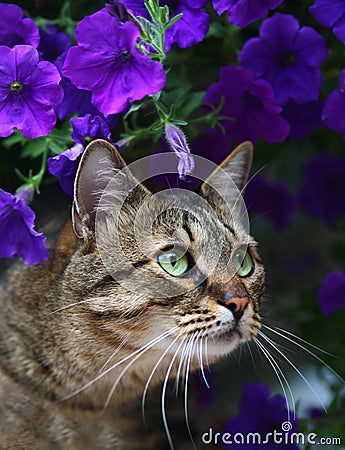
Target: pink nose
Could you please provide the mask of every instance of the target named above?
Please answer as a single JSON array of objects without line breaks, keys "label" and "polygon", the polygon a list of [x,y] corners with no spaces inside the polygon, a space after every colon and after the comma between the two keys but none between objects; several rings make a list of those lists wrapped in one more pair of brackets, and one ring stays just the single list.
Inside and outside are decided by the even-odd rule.
[{"label": "pink nose", "polygon": [[233,297],[226,301],[225,304],[233,313],[242,313],[245,309],[249,303],[249,299],[246,297],[238,298],[240,297]]}]

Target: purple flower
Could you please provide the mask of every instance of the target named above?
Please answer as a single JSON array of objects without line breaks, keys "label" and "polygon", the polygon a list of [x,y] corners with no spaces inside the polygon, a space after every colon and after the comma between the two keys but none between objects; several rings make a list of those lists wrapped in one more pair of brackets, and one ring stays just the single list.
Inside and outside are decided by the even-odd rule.
[{"label": "purple flower", "polygon": [[322,284],[318,292],[318,297],[319,305],[321,310],[324,315],[330,315],[337,311],[345,308],[345,274],[339,270],[328,273],[326,277],[322,280]]},{"label": "purple flower", "polygon": [[275,105],[272,88],[266,80],[256,79],[253,72],[245,68],[238,66],[228,66],[220,69],[220,82],[211,84],[206,93],[203,101],[218,107],[223,97],[224,103],[220,116],[227,116],[230,120],[224,120],[222,124],[229,138],[236,142],[240,142],[247,139],[254,141],[254,142],[261,138],[270,143],[284,141],[288,135],[290,130],[288,123],[284,118],[280,116],[281,108]]},{"label": "purple flower", "polygon": [[74,181],[80,160],[81,154],[83,153],[84,149],[83,145],[79,144],[75,144],[73,147],[54,157],[48,158],[47,164],[49,172],[53,175],[57,176],[62,190],[73,198],[74,194]]},{"label": "purple flower", "polygon": [[[241,400],[238,415],[229,420],[224,431],[229,433],[233,436],[236,434],[244,437],[244,443],[236,443],[234,442],[230,445],[225,445],[225,448],[240,448],[244,450],[257,450],[259,449],[278,450],[282,448],[292,450],[299,450],[298,445],[291,443],[287,444],[281,443],[275,443],[272,435],[275,430],[285,436],[297,431],[297,420],[290,418],[291,430],[287,431],[283,429],[285,423],[288,417],[285,399],[280,395],[275,395],[271,398],[269,390],[264,384],[256,383],[248,384],[244,387]],[[249,433],[259,433],[263,442],[270,432],[271,434],[271,440],[262,445],[253,443],[253,439],[248,438],[248,444],[246,438]]]},{"label": "purple flower", "polygon": [[46,239],[44,235],[35,231],[34,226],[35,215],[31,208],[26,203],[27,197],[31,192],[30,188],[20,191],[16,196],[0,189],[0,232],[1,236],[0,247],[0,258],[12,258],[16,254],[23,258],[24,264],[37,264],[45,261],[48,257],[48,252],[45,246]]},{"label": "purple flower", "polygon": [[55,109],[57,115],[60,120],[64,120],[69,116],[76,113],[79,117],[89,113],[93,116],[99,115],[101,114],[97,108],[91,103],[91,92],[84,89],[79,89],[66,77],[62,73],[62,69],[66,56],[66,52],[57,58],[54,63],[60,72],[61,78],[60,86],[64,89],[64,97],[61,103],[56,106]]},{"label": "purple flower", "polygon": [[299,201],[304,211],[311,216],[318,217],[325,219],[328,224],[333,225],[337,219],[345,215],[345,155],[337,158],[326,153],[322,153],[317,155],[305,166],[304,170],[306,178],[299,192]]},{"label": "purple flower", "polygon": [[300,104],[317,99],[319,95],[322,83],[322,77],[318,67],[327,59],[327,49],[326,44],[322,37],[311,27],[305,27],[299,28],[299,22],[293,16],[278,13],[263,22],[260,28],[260,37],[247,40],[238,57],[242,65],[250,69],[259,77],[268,81],[272,85],[277,105],[285,105],[290,99]]},{"label": "purple flower", "polygon": [[78,143],[73,147],[54,157],[48,158],[48,169],[51,174],[57,176],[61,187],[64,192],[73,197],[74,193],[74,181],[80,160],[82,154],[86,145],[93,139],[101,138],[110,140],[110,130],[107,124],[102,118],[97,116],[93,118],[89,113],[86,116],[73,118],[71,119],[72,129],[71,137]]},{"label": "purple flower", "polygon": [[248,184],[246,190],[244,198],[247,206],[250,213],[263,215],[273,223],[277,229],[285,229],[291,222],[295,206],[294,200],[285,183],[270,182],[260,175],[256,175]]},{"label": "purple flower", "polygon": [[1,14],[0,19],[0,45],[11,47],[22,44],[29,44],[36,48],[38,46],[40,39],[39,34],[39,30],[34,21],[28,18],[23,18],[23,12],[21,8],[14,4],[10,4],[0,3]]},{"label": "purple flower", "polygon": [[240,27],[244,27],[257,20],[264,18],[267,14],[269,9],[274,9],[285,0],[213,0],[213,6],[219,16],[226,11],[228,15],[229,22]]},{"label": "purple flower", "polygon": [[338,132],[342,132],[345,141],[345,75],[345,69],[343,69],[340,75],[339,79],[340,89],[334,91],[329,94],[325,101],[322,114],[322,118],[325,124],[330,128]]},{"label": "purple flower", "polygon": [[63,32],[59,32],[57,28],[52,25],[46,25],[44,29],[40,28],[40,43],[38,47],[38,51],[43,54],[43,59],[49,61],[53,62],[72,45],[72,41],[67,34]]},{"label": "purple flower", "polygon": [[31,46],[25,45],[19,45],[11,49],[0,45],[0,137],[6,137],[13,133],[15,128],[19,129],[26,138],[34,138],[49,134],[55,125],[56,119],[53,107],[63,99],[63,89],[59,86],[60,76],[58,70],[52,63],[45,61],[39,61],[39,56],[37,50]]},{"label": "purple flower", "polygon": [[326,27],[332,28],[333,32],[338,39],[345,45],[345,13],[344,4],[343,0],[316,0],[313,5],[309,9],[310,13],[312,14],[319,23]]},{"label": "purple flower", "polygon": [[298,104],[291,100],[284,105],[282,116],[289,122],[291,130],[290,133],[290,137],[296,140],[299,140],[308,136],[312,133],[315,128],[323,126],[322,117],[322,102],[318,100],[313,100],[304,104]]},{"label": "purple flower", "polygon": [[[208,0],[168,0],[164,1],[160,1],[160,5],[168,5],[171,18],[181,13],[184,15],[167,30],[165,37],[165,50],[167,53],[175,42],[179,47],[184,48],[194,45],[203,40],[207,33],[209,28],[209,15],[202,9],[207,5]],[[139,15],[150,19],[148,12],[145,7],[143,0],[123,0],[122,2],[134,15],[139,16]]]},{"label": "purple flower", "polygon": [[163,66],[158,62],[143,54],[136,47],[136,42],[139,36],[139,29],[131,22],[126,22],[122,24],[104,9],[83,19],[76,28],[76,36],[78,45],[69,49],[67,55],[63,69],[63,73],[79,88],[92,91],[92,103],[106,116],[120,112],[127,108],[133,101],[142,99],[145,95],[153,95],[159,92],[164,86],[166,77]]},{"label": "purple flower", "polygon": [[184,134],[181,129],[171,123],[167,123],[165,127],[165,133],[166,139],[171,149],[175,152],[179,159],[178,166],[179,179],[185,180],[187,176],[193,172],[194,168],[194,160],[192,156]]}]

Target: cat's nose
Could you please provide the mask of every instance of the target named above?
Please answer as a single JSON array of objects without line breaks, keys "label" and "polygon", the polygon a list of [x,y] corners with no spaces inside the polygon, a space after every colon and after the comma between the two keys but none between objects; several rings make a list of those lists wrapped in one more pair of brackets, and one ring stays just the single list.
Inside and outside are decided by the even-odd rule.
[{"label": "cat's nose", "polygon": [[234,296],[231,294],[227,294],[223,299],[218,302],[220,304],[224,306],[231,311],[236,321],[240,320],[244,313],[245,309],[249,303],[249,301],[248,297],[238,297]]}]

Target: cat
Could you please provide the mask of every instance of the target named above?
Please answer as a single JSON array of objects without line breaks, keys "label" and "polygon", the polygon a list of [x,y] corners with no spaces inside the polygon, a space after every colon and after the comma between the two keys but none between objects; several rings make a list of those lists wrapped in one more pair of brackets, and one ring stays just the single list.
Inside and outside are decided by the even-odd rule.
[{"label": "cat", "polygon": [[[169,425],[169,401],[165,397],[170,379],[188,377],[188,373],[216,361],[255,336],[260,328],[260,303],[264,293],[265,278],[263,266],[253,239],[242,226],[236,211],[239,193],[245,188],[252,161],[253,149],[249,141],[239,145],[199,188],[200,203],[189,202],[185,210],[173,195],[154,195],[141,183],[137,181],[114,146],[103,140],[94,140],[85,150],[77,172],[71,218],[64,224],[46,262],[36,266],[27,266],[17,263],[10,270],[1,300],[0,348],[1,360],[0,385],[0,446],[1,450],[72,449],[141,449],[192,448],[189,436],[185,443],[179,442],[179,429],[187,427],[184,423],[172,429]],[[141,413],[143,391],[147,409],[157,400],[159,416],[145,427]]]}]

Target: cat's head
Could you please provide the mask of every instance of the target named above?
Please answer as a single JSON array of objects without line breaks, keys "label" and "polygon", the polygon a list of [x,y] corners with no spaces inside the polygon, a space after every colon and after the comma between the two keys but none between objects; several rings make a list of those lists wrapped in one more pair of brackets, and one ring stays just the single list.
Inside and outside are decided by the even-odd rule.
[{"label": "cat's head", "polygon": [[252,147],[250,143],[241,144],[203,183],[198,193],[176,190],[169,190],[153,194],[131,174],[117,150],[106,141],[96,140],[87,147],[81,161],[75,182],[75,197],[72,211],[74,232],[79,241],[79,246],[66,270],[71,281],[68,287],[73,305],[80,302],[79,306],[85,317],[99,325],[98,339],[104,339],[105,346],[125,335],[127,344],[135,350],[152,341],[152,349],[166,349],[170,346],[169,354],[186,348],[187,342],[208,341],[209,359],[215,359],[231,351],[241,343],[249,341],[260,326],[259,306],[264,290],[264,270],[256,249],[256,243],[242,224],[239,197],[246,183],[252,160]]}]

